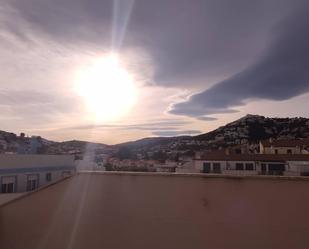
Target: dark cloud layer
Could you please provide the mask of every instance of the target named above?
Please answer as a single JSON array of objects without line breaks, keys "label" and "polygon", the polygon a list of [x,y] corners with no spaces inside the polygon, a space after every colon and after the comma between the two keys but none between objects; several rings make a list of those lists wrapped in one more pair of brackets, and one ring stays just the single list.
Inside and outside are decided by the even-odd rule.
[{"label": "dark cloud layer", "polygon": [[[53,0],[6,0],[31,27],[31,31],[39,32],[66,45],[85,44],[98,47],[104,50],[122,45],[123,49],[134,47],[143,48],[151,55],[154,63],[155,77],[154,81],[158,84],[166,86],[183,86],[188,87],[202,81],[207,86],[213,80],[227,76],[242,68],[253,61],[254,57],[263,49],[268,40],[266,34],[273,24],[301,0],[262,0],[258,1],[236,0],[134,0]],[[16,33],[28,36],[22,28],[17,27],[15,22],[8,24]]]},{"label": "dark cloud layer", "polygon": [[[261,0],[257,1],[239,0],[92,0],[5,0],[4,2],[14,10],[22,21],[14,23],[14,15],[2,25],[21,39],[26,41],[33,34],[49,38],[65,46],[82,45],[81,49],[97,49],[108,50],[116,47],[124,50],[130,48],[142,48],[150,54],[154,65],[154,83],[165,86],[176,86],[191,89],[200,81],[206,90],[190,97],[188,101],[173,105],[170,113],[195,117],[207,121],[214,120],[206,115],[212,114],[236,112],[235,108],[253,99],[285,100],[299,95],[308,91],[309,77],[309,33],[307,29],[309,3],[305,0]],[[220,83],[213,84],[214,79]]]},{"label": "dark cloud layer", "polygon": [[170,113],[191,116],[197,116],[225,112],[229,112],[231,107],[239,106],[245,104],[247,100],[254,99],[286,100],[309,91],[309,34],[308,30],[309,12],[309,4],[306,4],[301,11],[297,12],[279,24],[273,31],[273,41],[260,60],[248,67],[246,69],[198,94],[192,95],[188,101],[174,105]]}]

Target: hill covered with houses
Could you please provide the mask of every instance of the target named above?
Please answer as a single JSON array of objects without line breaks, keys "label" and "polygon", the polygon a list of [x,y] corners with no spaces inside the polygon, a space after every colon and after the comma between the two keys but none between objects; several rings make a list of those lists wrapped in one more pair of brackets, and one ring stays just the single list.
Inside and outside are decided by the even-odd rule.
[{"label": "hill covered with houses", "polygon": [[121,151],[128,151],[127,156],[135,155],[142,158],[147,158],[156,159],[160,155],[171,159],[181,155],[191,155],[200,150],[207,151],[216,150],[239,145],[240,146],[245,147],[252,153],[257,153],[259,149],[259,141],[272,138],[277,140],[286,139],[309,138],[309,119],[301,117],[291,118],[271,118],[258,115],[251,115],[249,114],[237,120],[210,132],[195,136],[194,136],[159,138],[148,138],[118,145]]},{"label": "hill covered with houses", "polygon": [[24,132],[19,135],[13,133],[4,131],[0,131],[0,153],[7,153],[30,154],[63,154],[80,155],[84,154],[86,150],[96,151],[100,151],[105,150],[108,146],[104,144],[75,140],[61,142],[57,142],[45,139],[39,136],[26,136]]},{"label": "hill covered with houses", "polygon": [[80,155],[84,154],[86,150],[89,150],[105,154],[122,159],[130,159],[163,160],[167,159],[176,160],[180,156],[193,156],[197,150],[210,151],[239,145],[247,148],[249,152],[254,153],[258,152],[259,148],[259,141],[271,138],[277,140],[284,139],[309,138],[309,119],[301,117],[289,118],[272,118],[256,115],[249,114],[233,122],[227,124],[212,131],[196,136],[158,137],[151,137],[111,146],[103,144],[76,140],[60,142],[51,141],[38,136],[27,137],[23,132],[19,135],[4,131],[0,131],[0,153],[23,153],[56,154],[71,154]]}]

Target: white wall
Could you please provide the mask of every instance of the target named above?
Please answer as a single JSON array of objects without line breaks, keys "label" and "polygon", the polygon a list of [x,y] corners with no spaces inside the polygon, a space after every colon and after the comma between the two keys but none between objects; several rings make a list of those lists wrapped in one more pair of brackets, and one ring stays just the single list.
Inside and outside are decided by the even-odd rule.
[{"label": "white wall", "polygon": [[307,161],[290,161],[289,160],[288,165],[286,168],[286,174],[289,175],[301,175],[303,173],[309,173],[309,162]]},{"label": "white wall", "polygon": [[189,168],[178,168],[177,166],[176,171],[176,173],[201,173],[199,169]]},{"label": "white wall", "polygon": [[263,153],[266,154],[275,154],[276,149],[277,150],[277,154],[288,154],[287,150],[291,150],[292,153],[290,154],[302,154],[302,152],[300,148],[301,147],[264,147],[264,149]]},{"label": "white wall", "polygon": [[240,170],[224,170],[223,169],[222,174],[231,175],[247,176],[252,175],[259,175],[259,172],[257,171]]}]

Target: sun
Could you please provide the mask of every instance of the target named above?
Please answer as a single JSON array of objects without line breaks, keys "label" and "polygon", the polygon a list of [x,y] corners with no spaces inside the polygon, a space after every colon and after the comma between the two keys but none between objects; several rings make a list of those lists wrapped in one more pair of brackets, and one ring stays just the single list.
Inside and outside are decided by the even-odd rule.
[{"label": "sun", "polygon": [[135,104],[137,91],[133,78],[122,65],[118,56],[114,54],[111,54],[106,57],[95,59],[93,63],[79,70],[76,76],[75,83],[75,89],[78,95],[83,98],[88,109],[94,116],[97,121],[109,121],[121,118],[129,112]]}]

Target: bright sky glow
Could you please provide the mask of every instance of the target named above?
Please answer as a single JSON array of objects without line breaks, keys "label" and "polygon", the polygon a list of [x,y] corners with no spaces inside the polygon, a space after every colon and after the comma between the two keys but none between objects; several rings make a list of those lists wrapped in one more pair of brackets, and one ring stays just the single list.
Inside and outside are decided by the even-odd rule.
[{"label": "bright sky glow", "polygon": [[88,109],[94,116],[96,121],[109,121],[118,119],[127,114],[135,104],[137,96],[137,90],[132,77],[121,64],[118,56],[114,54],[111,54],[103,58],[95,59],[93,63],[79,70],[75,82],[75,87],[77,94],[83,98]]}]

